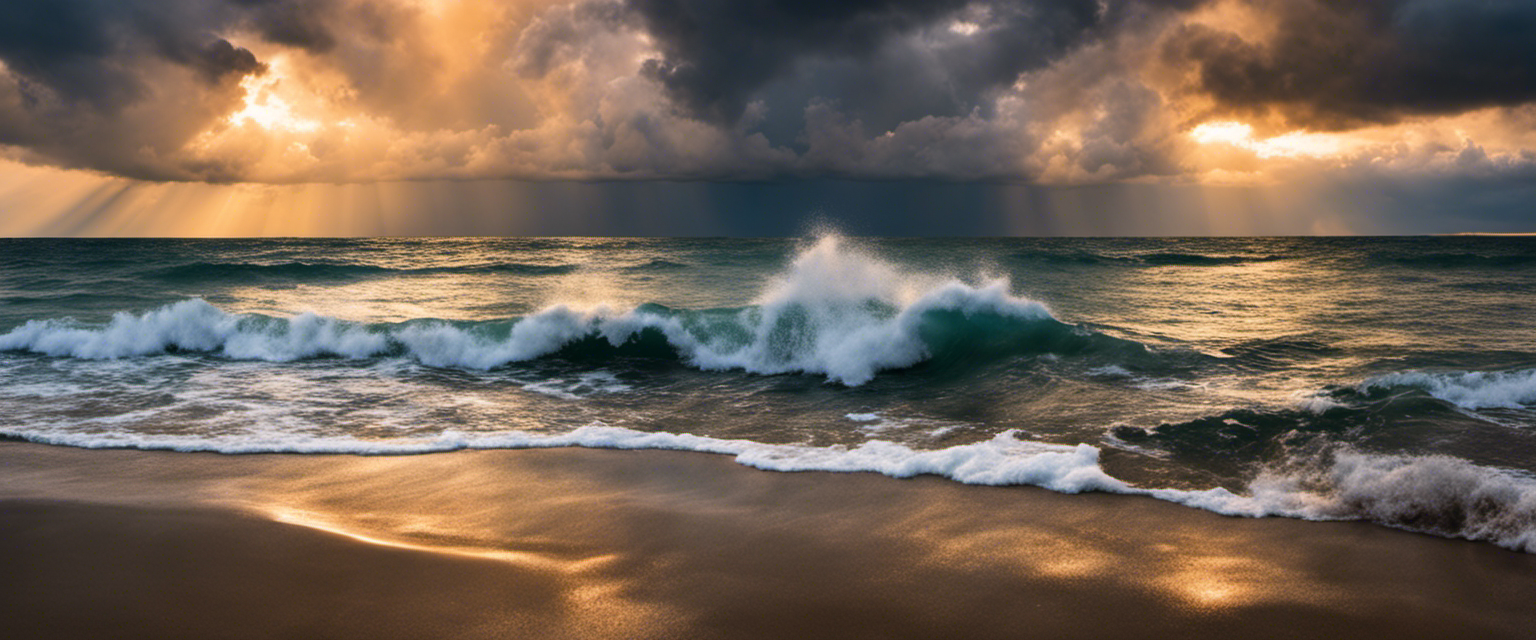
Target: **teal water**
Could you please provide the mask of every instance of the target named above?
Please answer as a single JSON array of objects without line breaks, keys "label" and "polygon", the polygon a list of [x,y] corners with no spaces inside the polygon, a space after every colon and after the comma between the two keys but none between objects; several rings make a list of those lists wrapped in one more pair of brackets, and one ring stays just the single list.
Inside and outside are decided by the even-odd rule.
[{"label": "teal water", "polygon": [[608,239],[0,240],[0,435],[58,445],[242,452],[424,454],[470,447],[581,446],[682,448],[726,453],[761,469],[936,473],[964,482],[1142,493],[1224,513],[1358,519],[1536,551],[1536,238],[861,239],[828,236],[802,239]]}]

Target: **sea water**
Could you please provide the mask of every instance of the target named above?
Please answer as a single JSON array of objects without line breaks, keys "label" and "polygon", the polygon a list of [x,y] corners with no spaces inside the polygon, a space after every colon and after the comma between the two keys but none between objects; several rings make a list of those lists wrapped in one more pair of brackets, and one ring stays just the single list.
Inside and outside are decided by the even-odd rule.
[{"label": "sea water", "polygon": [[1231,515],[1363,520],[1536,552],[1536,238],[868,239],[824,235],[795,239],[484,239],[0,240],[0,436],[55,445],[249,453],[431,454],[461,449],[573,446],[711,451],[769,471],[867,471],[901,477],[932,473],[965,483],[1140,494]]}]

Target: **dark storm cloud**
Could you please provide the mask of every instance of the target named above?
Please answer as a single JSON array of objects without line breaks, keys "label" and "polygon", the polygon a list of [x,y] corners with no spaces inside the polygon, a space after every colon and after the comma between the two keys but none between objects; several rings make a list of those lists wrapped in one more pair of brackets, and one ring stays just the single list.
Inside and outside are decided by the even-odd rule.
[{"label": "dark storm cloud", "polygon": [[260,69],[253,55],[214,34],[233,28],[250,28],[269,40],[322,51],[334,42],[316,18],[325,3],[282,0],[232,0],[228,3],[139,0],[22,0],[0,9],[0,58],[14,72],[68,100],[82,100],[104,109],[122,107],[138,96],[144,86],[140,64],[147,58],[156,58],[195,69],[213,83],[228,74],[243,75]]},{"label": "dark storm cloud", "polygon": [[152,55],[200,70],[214,82],[226,72],[247,72],[256,67],[254,57],[201,30],[188,30],[173,13],[161,14],[128,3],[94,2],[87,0],[27,0],[0,11],[0,57],[11,70],[25,78],[33,89],[46,90],[68,102],[85,102],[100,110],[114,110],[138,98],[144,87],[134,63],[139,56]]},{"label": "dark storm cloud", "polygon": [[[918,100],[947,95],[953,112],[970,109],[984,91],[1013,82],[1024,72],[1044,66],[1087,39],[1112,32],[1115,25],[1157,7],[1180,8],[1194,2],[1141,3],[1082,0],[856,0],[842,2],[750,0],[729,3],[712,0],[629,0],[627,6],[639,15],[664,57],[650,63],[644,72],[661,82],[675,99],[697,115],[719,121],[735,121],[758,90],[817,59],[825,62],[818,78],[807,78],[823,90],[823,96],[851,105],[867,95],[879,95],[886,106],[904,94]],[[899,119],[911,119],[925,115],[954,115],[932,111],[900,114]],[[930,68],[926,75],[914,66],[914,56],[922,56]],[[951,25],[968,22],[968,31],[951,31]],[[921,40],[901,45],[901,37],[921,36]],[[838,92],[845,85],[859,90]]]},{"label": "dark storm cloud", "polygon": [[1408,115],[1450,114],[1482,107],[1516,105],[1536,99],[1536,3],[1508,0],[1403,0],[1360,2],[1335,2],[1319,0],[1276,0],[1256,3],[1273,21],[1274,34],[1262,41],[1248,40],[1216,27],[1186,25],[1166,42],[1162,55],[1171,62],[1198,69],[1198,87],[1231,111],[1261,113],[1273,110],[1293,125],[1339,130],[1365,123],[1389,123]]},{"label": "dark storm cloud", "polygon": [[[277,182],[472,177],[742,180],[840,177],[1091,182],[1187,175],[1248,175],[1272,165],[1295,174],[1366,164],[1396,171],[1497,172],[1531,166],[1535,112],[1523,107],[1493,110],[1444,126],[1427,119],[1403,123],[1423,130],[1394,140],[1381,131],[1322,140],[1318,151],[1265,152],[1259,140],[1297,128],[1338,130],[1417,115],[1455,114],[1490,105],[1536,107],[1536,3],[1501,0],[476,0],[430,4],[414,0],[17,0],[0,9],[0,157],[149,179]],[[1253,125],[1254,141],[1210,145],[1189,134],[1194,124],[1225,118]]]},{"label": "dark storm cloud", "polygon": [[650,62],[644,72],[662,83],[677,100],[700,116],[729,121],[740,116],[752,91],[790,69],[798,58],[819,55],[863,57],[891,36],[922,27],[965,6],[964,0],[852,0],[837,2],[814,0],[743,0],[735,3],[710,0],[631,0],[628,6],[642,16],[649,33],[656,38],[664,58]]},{"label": "dark storm cloud", "polygon": [[324,13],[330,8],[328,2],[316,0],[229,0],[230,4],[268,41],[302,48],[314,52],[325,52],[335,46],[336,40],[323,22]]},{"label": "dark storm cloud", "polygon": [[[248,50],[232,44],[220,35],[239,30],[314,51],[323,51],[334,43],[319,19],[327,3],[290,0],[231,0],[224,2],[157,0],[21,0],[0,8],[0,60],[14,80],[0,87],[0,143],[22,145],[69,166],[93,167],[140,177],[176,177],[176,170],[162,165],[162,152],[173,150],[239,99],[237,81],[245,75],[264,72],[265,66]],[[184,69],[189,79],[179,79],[173,70]]]},{"label": "dark storm cloud", "polygon": [[166,58],[199,71],[208,83],[217,83],[227,75],[241,76],[262,71],[264,67],[250,51],[233,45],[226,40],[216,37],[203,46],[164,51]]}]

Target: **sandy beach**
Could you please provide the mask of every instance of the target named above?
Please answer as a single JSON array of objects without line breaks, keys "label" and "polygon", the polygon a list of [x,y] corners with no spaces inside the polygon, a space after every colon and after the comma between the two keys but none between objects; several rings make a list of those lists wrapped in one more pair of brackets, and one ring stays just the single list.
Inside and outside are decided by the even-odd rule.
[{"label": "sandy beach", "polygon": [[898,480],[872,474],[772,473],[743,468],[724,456],[679,452],[570,449],[471,452],[393,457],[192,454],[78,449],[0,442],[0,612],[7,637],[409,638],[414,637],[1339,637],[1345,635],[1528,637],[1536,619],[1536,558],[1485,544],[1435,538],[1366,524],[1227,518],[1135,496],[1057,494],[1034,488],[973,487],[935,478]]},{"label": "sandy beach", "polygon": [[62,639],[722,639],[1536,639],[1536,0],[857,0],[20,0],[0,10],[0,640]]}]

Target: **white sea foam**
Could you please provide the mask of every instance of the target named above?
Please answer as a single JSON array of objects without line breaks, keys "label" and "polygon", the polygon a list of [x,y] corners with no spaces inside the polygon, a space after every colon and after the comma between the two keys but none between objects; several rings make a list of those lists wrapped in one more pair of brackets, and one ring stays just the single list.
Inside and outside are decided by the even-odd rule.
[{"label": "white sea foam", "polygon": [[1114,427],[1105,431],[1101,436],[1101,442],[1115,449],[1126,451],[1153,458],[1166,459],[1172,456],[1168,452],[1152,447],[1144,447],[1129,443],[1115,434],[1116,428],[1133,428],[1145,431],[1147,428],[1131,425],[1114,425]]},{"label": "white sea foam", "polygon": [[557,378],[534,381],[523,385],[523,389],[568,400],[578,400],[595,395],[622,393],[633,389],[611,373],[606,371],[583,372],[573,378]]},{"label": "white sea foam", "polygon": [[1439,535],[1485,541],[1536,554],[1536,479],[1443,456],[1392,456],[1339,451],[1316,466],[1262,473],[1242,495],[1223,488],[1200,490],[1136,487],[1106,473],[1099,464],[1100,450],[1088,444],[1066,445],[1021,440],[1017,431],[1006,431],[988,440],[931,451],[882,440],[871,440],[853,447],[776,444],[663,432],[645,432],[595,423],[560,435],[513,431],[486,433],[447,431],[432,436],[371,439],[287,431],[194,435],[0,428],[0,435],[42,443],[90,448],[129,448],[194,452],[401,455],[472,449],[512,449],[569,447],[679,450],[729,455],[742,465],[769,471],[873,472],[899,478],[931,474],[975,485],[1030,485],[1066,493],[1095,491],[1147,496],[1226,515],[1250,517],[1280,516],[1318,520],[1364,520]]},{"label": "white sea foam", "polygon": [[[857,425],[857,429],[868,434],[880,434],[896,430],[900,430],[910,437],[920,433],[931,439],[941,437],[967,424],[915,416],[905,416],[895,417],[876,412],[867,413],[847,413],[844,417]],[[1023,431],[1016,431],[1016,435],[1022,435]]]},{"label": "white sea foam", "polygon": [[905,426],[902,421],[888,419],[878,413],[848,413],[844,417],[858,424],[858,429],[867,433],[878,433],[896,427]]},{"label": "white sea foam", "polygon": [[275,432],[211,435],[187,435],[120,432],[90,433],[57,429],[51,430],[0,428],[0,434],[35,442],[89,448],[123,448],[240,454],[271,453],[392,455],[432,453],[468,449],[510,449],[570,447],[679,450],[731,455],[742,465],[770,471],[873,472],[900,478],[929,474],[943,476],[967,484],[1002,485],[1032,485],[1069,493],[1092,491],[1135,492],[1129,485],[1106,474],[1098,465],[1099,450],[1089,445],[1060,445],[1018,440],[1015,431],[1006,431],[989,440],[937,450],[916,450],[898,443],[874,439],[853,447],[776,444],[661,432],[644,432],[596,423],[562,434],[544,434],[516,431],[485,433],[446,431],[434,436],[369,440],[351,437]]},{"label": "white sea foam", "polygon": [[0,336],[0,350],[24,350],[44,354],[89,359],[112,359],[165,353],[171,350],[213,352],[237,359],[287,361],[323,355],[359,358],[376,355],[388,349],[388,338],[362,326],[306,313],[282,321],[262,323],[258,318],[227,313],[200,299],[189,299],[138,315],[120,311],[104,326],[90,329],[67,320],[32,320]]},{"label": "white sea foam", "polygon": [[1432,534],[1491,542],[1512,549],[1536,554],[1536,480],[1499,469],[1477,465],[1465,460],[1441,455],[1417,456],[1369,454],[1342,450],[1328,457],[1327,464],[1263,473],[1249,485],[1251,496],[1224,504],[1217,500],[1208,505],[1197,501],[1184,503],[1226,513],[1291,516],[1312,519],[1360,519]]},{"label": "white sea foam", "polygon": [[623,310],[605,306],[583,309],[558,304],[524,317],[499,334],[484,326],[467,326],[438,322],[416,323],[394,328],[372,327],[306,313],[282,320],[227,313],[200,299],[187,300],[140,314],[118,313],[104,326],[88,327],[66,320],[33,320],[0,336],[0,348],[87,359],[113,359],[183,351],[204,352],[235,359],[287,361],[318,356],[365,358],[399,353],[431,366],[487,369],[546,356],[583,339],[598,338],[617,348],[649,331],[658,331],[685,362],[704,370],[740,370],[757,374],[812,373],[849,386],[866,383],[879,371],[913,366],[931,356],[920,332],[925,315],[938,310],[1032,321],[1056,322],[1041,303],[1012,295],[1006,278],[973,285],[956,280],[936,280],[903,274],[890,265],[846,247],[838,237],[828,235],[800,254],[754,306],[735,315],[736,331],[714,334],[699,326],[687,326],[679,316],[645,307]]},{"label": "white sea foam", "polygon": [[894,267],[843,245],[840,238],[828,235],[796,257],[786,274],[773,283],[757,303],[755,318],[747,321],[752,337],[746,347],[734,348],[704,343],[688,355],[695,364],[706,369],[740,369],[756,373],[806,372],[823,374],[832,380],[849,385],[863,384],[881,370],[909,367],[930,356],[918,332],[925,312],[944,310],[1002,316],[1025,320],[1054,320],[1042,303],[1011,295],[1007,279],[995,279],[977,287],[955,280],[932,282],[898,272]]},{"label": "white sea foam", "polygon": [[1142,390],[1155,391],[1199,392],[1208,390],[1208,385],[1204,383],[1198,383],[1168,378],[1134,378],[1129,386]]},{"label": "white sea foam", "polygon": [[[887,282],[875,280],[860,288],[821,272],[829,258],[805,264],[798,262],[789,276],[758,305],[739,313],[734,320],[749,338],[743,343],[731,336],[713,336],[688,329],[680,319],[643,308],[621,312],[604,307],[582,312],[563,306],[549,308],[519,320],[506,338],[486,337],[464,328],[443,324],[412,325],[390,334],[425,365],[486,369],[548,355],[577,340],[597,336],[616,348],[638,337],[643,330],[659,331],[686,362],[703,370],[740,370],[756,374],[813,373],[852,387],[870,381],[878,371],[912,366],[931,356],[919,332],[924,314],[933,311],[958,311],[964,314],[989,314],[1020,319],[1055,321],[1041,303],[1011,296],[1007,280],[995,280],[977,287],[954,280],[937,285],[902,307]],[[813,249],[805,260],[832,249]],[[812,282],[837,282],[818,289]]]},{"label": "white sea foam", "polygon": [[1360,385],[1361,390],[1404,386],[1420,388],[1435,397],[1468,409],[1501,408],[1519,408],[1536,404],[1536,369],[1484,372],[1401,372],[1371,378]]},{"label": "white sea foam", "polygon": [[1346,405],[1329,397],[1323,392],[1299,392],[1292,395],[1292,402],[1297,410],[1316,415],[1320,415],[1331,409],[1347,406]]},{"label": "white sea foam", "polygon": [[1105,365],[1107,366],[1096,367],[1087,371],[1088,375],[1093,377],[1114,379],[1119,378],[1129,378],[1133,376],[1129,371],[1122,367],[1117,365]]}]

